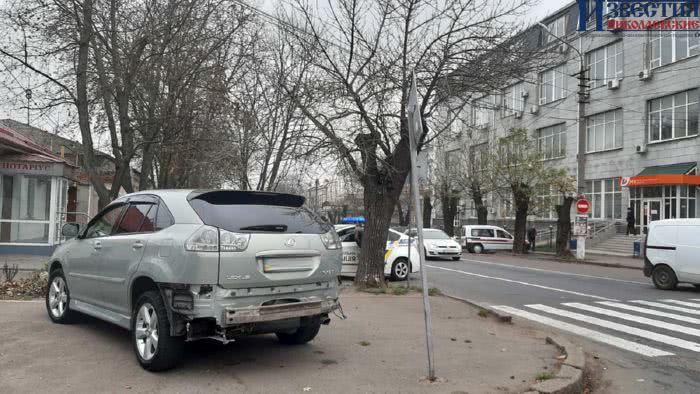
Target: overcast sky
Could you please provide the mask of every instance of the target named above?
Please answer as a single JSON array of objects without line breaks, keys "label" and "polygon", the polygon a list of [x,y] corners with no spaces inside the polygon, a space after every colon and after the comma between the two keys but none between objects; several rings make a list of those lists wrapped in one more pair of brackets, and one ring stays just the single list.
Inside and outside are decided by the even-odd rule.
[{"label": "overcast sky", "polygon": [[[0,88],[0,119],[7,118],[11,118],[19,121],[26,122],[26,110],[18,108],[24,103],[24,95],[22,90],[17,87],[12,93]],[[570,3],[573,0],[539,0],[538,4],[532,8],[528,14],[527,22],[534,23]],[[43,128],[52,132],[57,132],[57,125],[61,124],[70,118],[62,113],[54,111],[40,118],[38,113],[32,116],[32,125]],[[0,59],[0,80],[5,82],[15,80],[26,81],[26,77],[17,72],[14,73],[14,76],[7,73],[4,66],[8,62],[4,59]],[[258,6],[262,9],[270,13],[275,13],[275,8],[279,6],[279,0],[257,0]],[[328,0],[316,0],[321,2],[325,2]]]}]

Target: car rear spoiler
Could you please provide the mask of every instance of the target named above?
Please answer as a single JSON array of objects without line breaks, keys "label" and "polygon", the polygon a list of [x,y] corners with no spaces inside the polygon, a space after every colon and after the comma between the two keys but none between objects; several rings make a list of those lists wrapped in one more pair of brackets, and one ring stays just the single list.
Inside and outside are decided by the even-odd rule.
[{"label": "car rear spoiler", "polygon": [[292,207],[297,208],[303,206],[306,197],[292,194],[257,191],[216,190],[203,190],[201,191],[193,191],[187,196],[187,200],[190,201],[195,199],[202,200],[208,203],[216,205],[230,204],[241,205],[266,205]]}]

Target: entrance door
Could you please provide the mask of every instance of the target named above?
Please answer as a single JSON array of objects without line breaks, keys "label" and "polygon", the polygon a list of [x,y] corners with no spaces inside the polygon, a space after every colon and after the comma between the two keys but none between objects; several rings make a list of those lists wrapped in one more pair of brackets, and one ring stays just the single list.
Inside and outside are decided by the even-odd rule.
[{"label": "entrance door", "polygon": [[654,221],[661,220],[662,218],[661,208],[662,206],[661,200],[645,200],[643,207],[643,230],[646,235],[648,228],[649,224]]}]

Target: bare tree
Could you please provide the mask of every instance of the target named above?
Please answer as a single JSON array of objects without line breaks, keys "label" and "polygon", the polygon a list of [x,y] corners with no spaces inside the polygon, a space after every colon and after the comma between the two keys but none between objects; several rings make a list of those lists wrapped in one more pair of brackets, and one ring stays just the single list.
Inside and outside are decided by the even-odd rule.
[{"label": "bare tree", "polygon": [[539,208],[533,201],[539,190],[550,190],[551,186],[563,187],[569,182],[570,177],[564,169],[552,168],[544,163],[537,148],[537,140],[528,135],[527,129],[514,129],[507,132],[505,136],[499,137],[491,150],[488,172],[492,178],[490,182],[494,187],[496,192],[503,201],[512,201],[515,213],[513,252],[519,254],[527,252],[525,242],[527,219],[528,215]]},{"label": "bare tree", "polygon": [[305,79],[306,86],[298,92],[289,91],[302,112],[333,146],[338,157],[350,167],[364,189],[364,202],[367,218],[358,271],[355,282],[359,287],[383,286],[383,256],[389,223],[409,170],[409,153],[406,109],[411,71],[417,75],[421,99],[420,111],[424,132],[419,139],[421,147],[443,131],[429,122],[436,109],[446,100],[445,88],[450,84],[466,91],[488,91],[514,75],[521,74],[526,63],[519,56],[521,46],[510,37],[519,27],[512,24],[514,14],[524,10],[527,1],[502,2],[463,0],[418,0],[390,1],[334,0],[322,9],[312,9],[304,1],[298,0],[288,22],[296,27],[288,31],[305,50],[302,54],[313,61],[310,78]]}]

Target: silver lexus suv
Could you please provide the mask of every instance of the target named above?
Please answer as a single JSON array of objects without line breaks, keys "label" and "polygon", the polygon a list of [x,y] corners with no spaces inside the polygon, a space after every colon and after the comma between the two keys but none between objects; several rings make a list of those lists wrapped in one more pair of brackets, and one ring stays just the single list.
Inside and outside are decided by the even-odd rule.
[{"label": "silver lexus suv", "polygon": [[322,325],[329,323],[329,314],[339,307],[337,277],[340,272],[342,256],[340,240],[333,228],[302,207],[305,198],[295,195],[263,192],[231,191],[156,190],[130,194],[113,201],[82,229],[70,222],[62,228],[63,236],[71,239],[57,248],[50,261],[46,305],[49,317],[55,323],[67,323],[79,312],[116,324],[130,330],[136,357],[144,369],[155,371],[174,367],[182,353],[184,341],[213,337],[226,342],[243,335],[273,333],[285,344],[302,344],[314,339]]}]

